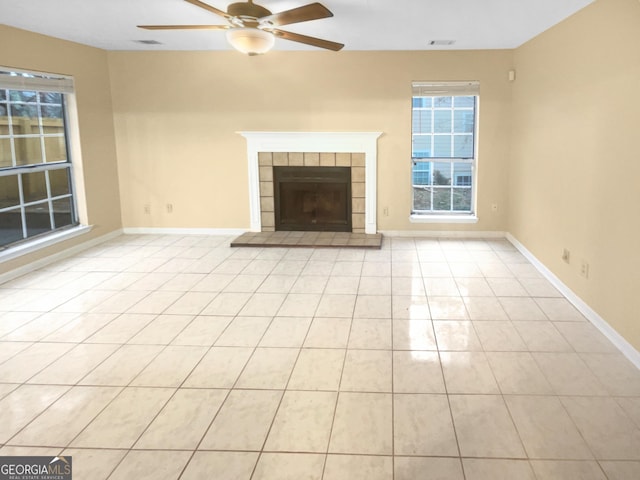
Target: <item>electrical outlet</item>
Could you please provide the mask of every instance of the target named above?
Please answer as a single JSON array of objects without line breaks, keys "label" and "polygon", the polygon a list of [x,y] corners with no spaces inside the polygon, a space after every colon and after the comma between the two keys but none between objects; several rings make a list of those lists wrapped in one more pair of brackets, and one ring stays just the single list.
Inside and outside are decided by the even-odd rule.
[{"label": "electrical outlet", "polygon": [[144,208],[144,214],[149,215],[151,212],[151,205],[149,204],[145,204],[143,208]]},{"label": "electrical outlet", "polygon": [[564,262],[568,264],[570,263],[570,251],[567,249],[563,249],[562,257],[561,257]]},{"label": "electrical outlet", "polygon": [[167,206],[166,207],[167,213],[173,213],[173,204],[169,203],[165,205]]},{"label": "electrical outlet", "polygon": [[389,216],[389,207],[387,206],[386,205],[383,209],[383,216]]},{"label": "electrical outlet", "polygon": [[580,275],[583,277],[588,279],[589,277],[589,264],[584,260],[582,260],[580,268]]}]

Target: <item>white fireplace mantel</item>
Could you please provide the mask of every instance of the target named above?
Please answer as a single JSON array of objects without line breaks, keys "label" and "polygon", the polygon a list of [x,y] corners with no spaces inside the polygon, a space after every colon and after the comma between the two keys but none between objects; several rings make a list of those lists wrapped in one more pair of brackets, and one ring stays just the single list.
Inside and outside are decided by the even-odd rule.
[{"label": "white fireplace mantel", "polygon": [[246,138],[248,162],[250,206],[250,231],[255,232],[261,231],[260,196],[258,152],[308,152],[331,153],[365,153],[365,234],[377,234],[376,214],[377,210],[377,140],[383,132],[255,132],[237,132]]}]

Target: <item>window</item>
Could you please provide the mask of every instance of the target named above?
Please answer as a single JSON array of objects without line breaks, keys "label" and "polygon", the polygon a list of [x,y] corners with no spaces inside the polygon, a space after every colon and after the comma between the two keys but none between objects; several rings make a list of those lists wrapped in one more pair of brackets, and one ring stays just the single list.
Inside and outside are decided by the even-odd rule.
[{"label": "window", "polygon": [[412,180],[413,202],[412,215],[450,214],[463,214],[470,215],[474,213],[475,137],[479,86],[476,82],[431,84],[415,82],[413,86],[412,107]]},{"label": "window", "polygon": [[0,250],[21,241],[78,224],[73,193],[72,169],[67,140],[66,99],[68,94],[73,92],[72,80],[68,78],[0,69]]}]

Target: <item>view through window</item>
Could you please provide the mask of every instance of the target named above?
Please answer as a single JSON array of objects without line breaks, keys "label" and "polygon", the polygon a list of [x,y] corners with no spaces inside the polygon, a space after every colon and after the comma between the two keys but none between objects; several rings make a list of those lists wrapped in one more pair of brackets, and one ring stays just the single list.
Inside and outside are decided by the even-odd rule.
[{"label": "view through window", "polygon": [[414,82],[412,101],[412,168],[413,214],[474,214],[475,161],[475,146],[476,124],[479,86],[476,82],[452,83],[424,83]]},{"label": "view through window", "polygon": [[20,241],[78,224],[73,194],[72,171],[67,139],[67,122],[65,112],[66,96],[73,91],[71,79],[40,74],[5,70],[0,72],[0,249]]}]

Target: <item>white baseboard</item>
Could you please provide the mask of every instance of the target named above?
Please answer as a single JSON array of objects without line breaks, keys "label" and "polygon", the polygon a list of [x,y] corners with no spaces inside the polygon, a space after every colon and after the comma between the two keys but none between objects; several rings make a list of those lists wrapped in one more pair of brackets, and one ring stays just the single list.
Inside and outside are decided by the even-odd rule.
[{"label": "white baseboard", "polygon": [[636,349],[605,320],[566,285],[550,270],[531,253],[528,249],[509,233],[505,236],[538,270],[557,289],[604,335],[640,370],[640,352]]},{"label": "white baseboard", "polygon": [[150,234],[173,235],[211,235],[216,236],[239,235],[246,233],[249,229],[203,228],[166,228],[144,227],[127,227],[122,229],[124,234]]},{"label": "white baseboard", "polygon": [[499,231],[448,231],[426,230],[379,230],[379,233],[389,237],[410,237],[415,238],[419,237],[426,238],[450,238],[473,239],[488,239],[505,238],[505,232]]},{"label": "white baseboard", "polygon": [[64,259],[88,249],[122,235],[122,230],[118,229],[101,236],[73,246],[56,253],[34,261],[22,266],[4,273],[0,274],[0,284],[4,283],[26,274],[44,267],[57,261]]}]

